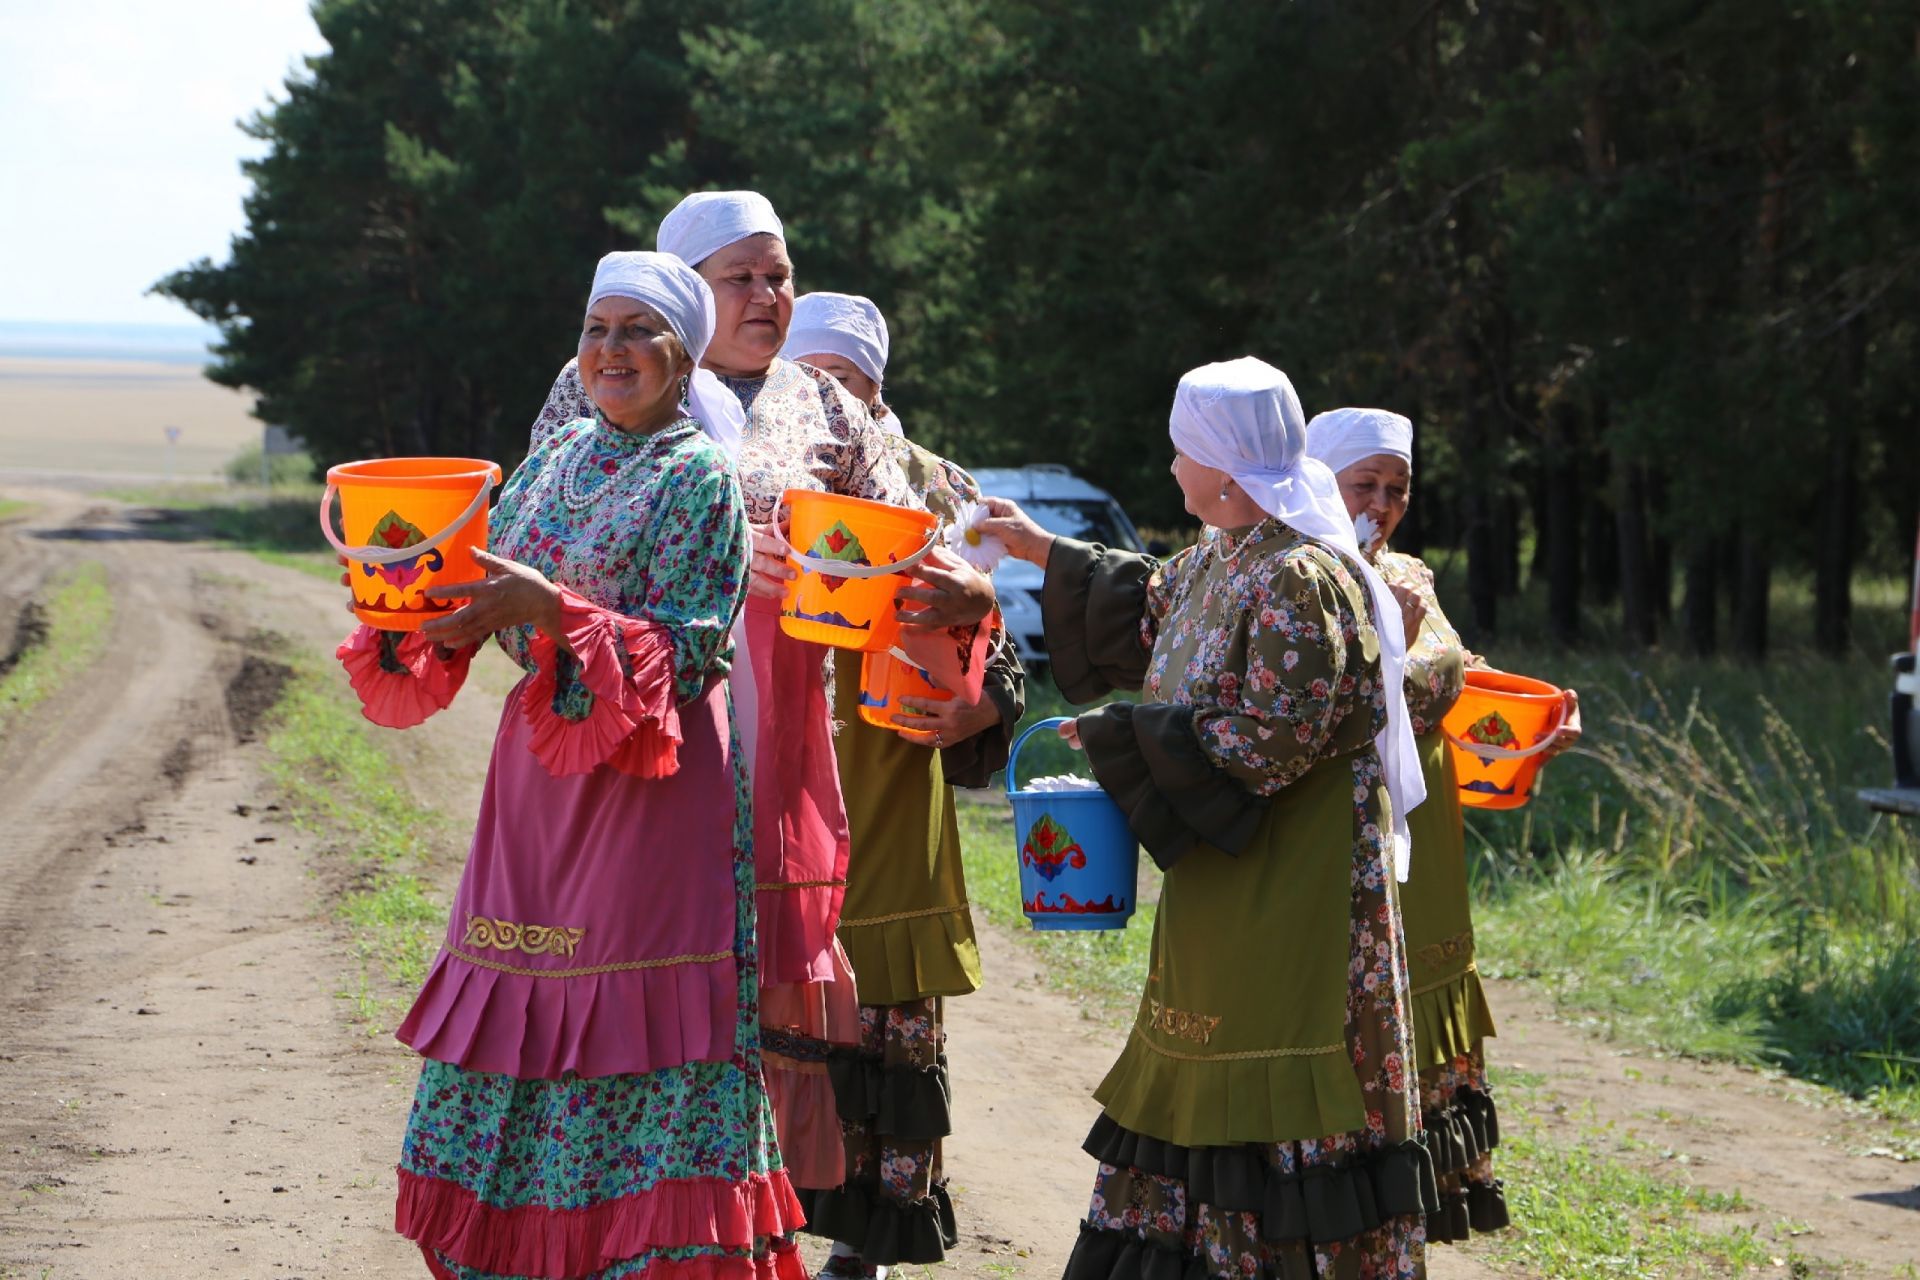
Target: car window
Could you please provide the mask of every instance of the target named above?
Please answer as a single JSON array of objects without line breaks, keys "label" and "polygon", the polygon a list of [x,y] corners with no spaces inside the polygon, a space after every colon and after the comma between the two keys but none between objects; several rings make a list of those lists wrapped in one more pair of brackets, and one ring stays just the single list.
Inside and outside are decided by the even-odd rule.
[{"label": "car window", "polygon": [[1122,521],[1113,503],[1100,500],[1053,500],[1033,499],[1021,505],[1042,527],[1055,534],[1126,550],[1139,551],[1140,547],[1132,532]]}]

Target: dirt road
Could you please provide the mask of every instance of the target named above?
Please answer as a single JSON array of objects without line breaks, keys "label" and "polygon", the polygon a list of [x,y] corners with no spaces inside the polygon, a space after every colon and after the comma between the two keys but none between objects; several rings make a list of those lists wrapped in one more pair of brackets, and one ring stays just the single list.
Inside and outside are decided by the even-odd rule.
[{"label": "dirt road", "polygon": [[[342,996],[353,970],[322,901],[322,836],[296,829],[276,808],[253,729],[284,678],[274,647],[323,654],[345,624],[329,584],[178,537],[161,517],[70,492],[6,490],[35,504],[28,519],[0,525],[0,653],[24,604],[42,593],[48,575],[86,559],[103,565],[117,606],[105,656],[0,740],[0,951],[8,969],[0,1020],[0,1278],[420,1276],[417,1256],[391,1232],[391,1173],[415,1066],[403,1049],[355,1031]],[[950,1149],[964,1238],[943,1275],[1056,1276],[1090,1185],[1091,1165],[1075,1146],[1094,1112],[1087,1093],[1117,1048],[1118,1036],[1045,987],[1027,954],[1007,935],[987,932],[988,990],[951,1006],[958,1133]],[[1910,1166],[1858,1155],[1860,1123],[1763,1086],[1665,1063],[1639,1073],[1515,993],[1502,993],[1505,1056],[1578,1086],[1581,1102],[1667,1128],[1673,1149],[1701,1152],[1694,1174],[1743,1184],[1757,1211],[1806,1222],[1804,1246],[1859,1259],[1870,1274],[1887,1274],[1918,1226]],[[477,672],[469,696],[409,738],[410,782],[449,815],[473,813],[495,715],[508,668]],[[1433,1274],[1445,1280],[1494,1274],[1473,1251],[1436,1250]],[[1639,1112],[1664,1105],[1684,1119],[1647,1121]],[[1649,1104],[1648,1082],[1686,1091]],[[1820,1159],[1794,1159],[1810,1143]]]}]

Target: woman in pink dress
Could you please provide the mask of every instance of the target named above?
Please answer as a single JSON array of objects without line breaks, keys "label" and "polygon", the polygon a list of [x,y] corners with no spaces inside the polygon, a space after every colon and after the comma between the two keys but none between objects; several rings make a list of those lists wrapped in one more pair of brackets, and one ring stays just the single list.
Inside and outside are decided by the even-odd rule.
[{"label": "woman in pink dress", "polygon": [[[373,721],[407,727],[451,702],[478,644],[492,637],[527,673],[505,703],[472,847],[441,952],[398,1035],[424,1058],[401,1156],[397,1229],[418,1243],[435,1277],[647,1277],[651,1280],[804,1280],[791,1239],[800,1209],[776,1150],[759,1057],[751,804],[728,693],[732,626],[744,597],[749,548],[745,509],[725,441],[738,439],[738,404],[695,371],[714,326],[711,293],[697,275],[666,254],[609,254],[596,274],[579,345],[579,370],[593,407],[550,432],[506,483],[492,520],[492,554],[476,554],[487,578],[429,592],[471,603],[411,634],[358,629],[338,651]],[[693,415],[681,408],[683,382],[692,377]]]}]

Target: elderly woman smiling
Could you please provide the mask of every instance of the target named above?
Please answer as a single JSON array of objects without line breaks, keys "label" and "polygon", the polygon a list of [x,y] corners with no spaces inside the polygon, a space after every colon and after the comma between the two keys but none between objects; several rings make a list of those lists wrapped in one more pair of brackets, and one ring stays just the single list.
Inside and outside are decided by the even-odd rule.
[{"label": "elderly woman smiling", "polygon": [[398,1034],[425,1059],[402,1147],[397,1222],[438,1277],[640,1275],[657,1265],[675,1273],[754,1280],[803,1274],[790,1242],[801,1209],[774,1150],[758,1055],[751,810],[727,692],[732,626],[744,597],[749,542],[744,507],[725,442],[738,437],[737,403],[692,387],[699,417],[681,410],[681,391],[713,329],[711,294],[697,275],[668,255],[620,252],[598,264],[579,343],[579,367],[594,410],[549,432],[503,487],[482,580],[433,589],[471,602],[407,639],[359,631],[340,650],[371,718],[394,726],[416,722],[451,699],[476,644],[491,637],[527,672],[504,706],[472,846],[441,952]]},{"label": "elderly woman smiling", "polygon": [[1399,607],[1361,555],[1327,469],[1304,455],[1304,418],[1286,375],[1250,357],[1194,370],[1181,380],[1170,419],[1174,478],[1205,529],[1198,544],[1165,563],[1049,535],[1002,499],[984,529],[1046,570],[1042,609],[1057,682],[1077,702],[1121,686],[1142,689],[1140,704],[1109,704],[1066,727],[1150,854],[1165,870],[1144,992],[1129,1043],[1094,1095],[1104,1108],[1084,1146],[1100,1163],[1092,1200],[1065,1274],[1071,1280],[1148,1276],[1409,1278],[1424,1274],[1423,1214],[1439,1206],[1412,1094],[1406,972],[1393,877],[1400,816],[1422,799],[1402,698]]},{"label": "elderly woman smiling", "polygon": [[[1493,1175],[1491,1153],[1500,1133],[1485,1072],[1484,1041],[1495,1029],[1476,965],[1458,781],[1439,724],[1463,692],[1466,669],[1487,665],[1466,649],[1439,605],[1431,571],[1419,558],[1386,547],[1408,510],[1412,486],[1413,424],[1404,416],[1379,409],[1342,408],[1317,415],[1308,425],[1307,452],[1331,468],[1366,555],[1400,600],[1408,652],[1404,689],[1427,789],[1428,801],[1411,815],[1412,863],[1401,897],[1412,988],[1420,1105],[1440,1184],[1442,1210],[1427,1219],[1429,1242],[1450,1242],[1508,1225],[1503,1186]],[[1568,715],[1547,754],[1556,754],[1579,739],[1578,699],[1568,690]]]},{"label": "elderly woman smiling", "polygon": [[[835,1188],[845,1180],[845,1158],[826,1061],[829,1043],[850,1049],[860,1037],[852,971],[835,934],[847,881],[849,838],[823,670],[825,649],[789,638],[778,626],[779,599],[791,574],[780,529],[780,497],[789,488],[814,489],[916,508],[924,506],[886,438],[861,403],[824,372],[779,357],[793,315],[794,275],[781,223],[767,199],[754,192],[701,192],[685,197],[660,225],[657,247],[694,267],[714,292],[717,324],[701,364],[745,415],[737,467],[756,546],[748,601],[736,634],[741,651],[734,678],[743,750],[751,770],[766,1066],[786,1168],[802,1188]],[[915,571],[922,584],[901,594],[926,608],[906,645],[923,644],[951,661],[956,649],[973,654],[972,689],[977,692],[989,636],[978,624],[992,611],[992,585],[956,558],[939,552]],[[533,430],[535,442],[582,407],[580,365],[570,363],[556,382]]]},{"label": "elderly woman smiling", "polygon": [[[985,787],[1006,759],[1010,736],[1024,709],[1024,671],[1003,631],[988,662],[982,697],[941,700],[903,699],[917,712],[892,716],[898,732],[874,726],[860,717],[861,663],[846,660],[835,664],[835,712],[842,725],[836,744],[851,836],[847,897],[838,934],[852,961],[861,1005],[858,1051],[838,1050],[832,1058],[848,1173],[840,1187],[799,1186],[809,1217],[807,1230],[835,1239],[823,1277],[882,1277],[894,1264],[941,1262],[958,1232],[944,1171],[942,1141],[951,1131],[944,1011],[946,998],[971,993],[981,984],[980,961],[962,862],[953,786]],[[885,425],[896,422],[881,400],[890,346],[886,320],[869,298],[817,291],[797,298],[785,354],[800,364],[829,372]],[[895,424],[888,443],[920,499],[949,526],[981,499],[977,484],[964,470],[899,434]]]}]

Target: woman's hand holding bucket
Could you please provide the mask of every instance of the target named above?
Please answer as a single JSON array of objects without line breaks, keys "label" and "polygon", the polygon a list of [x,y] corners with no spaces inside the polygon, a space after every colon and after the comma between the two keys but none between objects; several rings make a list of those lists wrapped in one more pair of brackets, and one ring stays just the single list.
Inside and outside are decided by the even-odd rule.
[{"label": "woman's hand holding bucket", "polygon": [[750,594],[777,600],[784,597],[789,583],[799,576],[789,559],[793,551],[786,535],[790,516],[789,508],[782,504],[774,521],[764,525],[754,524],[749,525],[752,549],[748,588]]},{"label": "woman's hand holding bucket", "polygon": [[1578,744],[1582,736],[1582,727],[1577,692],[1571,688],[1563,690],[1564,709],[1560,725],[1555,730],[1550,744],[1542,754],[1543,762],[1552,758]]},{"label": "woman's hand holding bucket", "polygon": [[433,586],[424,593],[435,600],[467,599],[469,603],[446,617],[429,621],[420,628],[423,634],[453,649],[482,644],[496,632],[527,624],[536,626],[565,649],[566,643],[561,627],[561,590],[537,570],[477,549],[472,552],[475,562],[488,573],[482,580]]},{"label": "woman's hand holding bucket", "polygon": [[941,699],[904,695],[899,698],[899,705],[906,710],[890,717],[902,737],[912,744],[938,748],[955,745],[1000,722],[1000,711],[990,699],[984,697],[974,703],[964,703],[957,697]]},{"label": "woman's hand holding bucket", "polygon": [[1075,750],[1084,750],[1077,719],[1073,718],[1067,718],[1058,727],[1057,731],[1059,736],[1070,747]]}]

